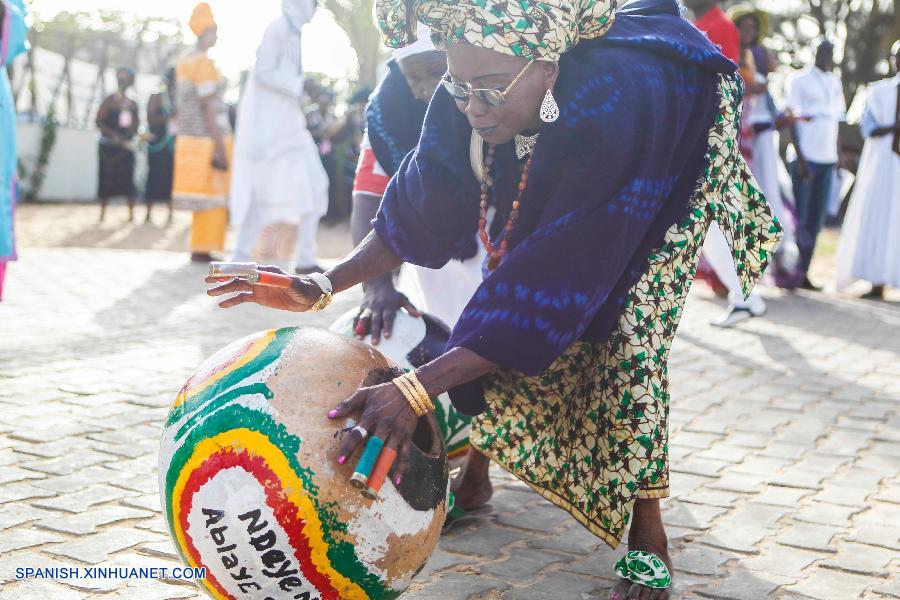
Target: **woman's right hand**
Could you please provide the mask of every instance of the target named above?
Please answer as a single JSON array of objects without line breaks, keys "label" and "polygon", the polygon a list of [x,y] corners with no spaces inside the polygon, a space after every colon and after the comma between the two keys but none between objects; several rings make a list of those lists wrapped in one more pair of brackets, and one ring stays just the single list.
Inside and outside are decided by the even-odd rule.
[{"label": "woman's right hand", "polygon": [[390,281],[384,282],[372,280],[366,285],[364,299],[360,307],[360,312],[354,324],[354,335],[359,339],[364,339],[370,332],[372,345],[378,345],[382,337],[387,338],[391,337],[396,314],[399,310],[404,309],[413,317],[420,317],[420,313],[404,294],[398,292]]},{"label": "woman's right hand", "polygon": [[[305,277],[297,276],[292,276],[292,284],[290,288],[282,288],[260,285],[252,285],[243,279],[235,279],[212,277],[207,277],[205,281],[209,284],[217,284],[207,290],[208,295],[214,297],[230,295],[218,304],[223,308],[231,308],[247,302],[255,303],[266,307],[295,312],[306,312],[318,301],[322,294],[322,290],[311,280]],[[258,270],[286,275],[290,275],[276,266],[259,266]]]}]

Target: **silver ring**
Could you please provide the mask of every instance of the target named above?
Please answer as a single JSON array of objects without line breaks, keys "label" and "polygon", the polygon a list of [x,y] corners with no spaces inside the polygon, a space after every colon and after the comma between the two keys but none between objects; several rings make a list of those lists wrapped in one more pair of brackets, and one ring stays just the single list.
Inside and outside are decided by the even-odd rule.
[{"label": "silver ring", "polygon": [[366,429],[359,425],[357,425],[351,430],[357,432],[361,435],[362,440],[363,439],[367,438],[369,434],[368,433]]}]

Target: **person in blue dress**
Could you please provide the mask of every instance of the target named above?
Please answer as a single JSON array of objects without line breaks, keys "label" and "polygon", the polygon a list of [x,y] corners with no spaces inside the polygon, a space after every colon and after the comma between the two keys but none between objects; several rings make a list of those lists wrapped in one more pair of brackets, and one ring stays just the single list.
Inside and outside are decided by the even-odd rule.
[{"label": "person in blue dress", "polygon": [[27,51],[28,9],[23,0],[0,0],[0,299],[2,299],[7,264],[16,259],[14,236],[14,214],[19,188],[17,177],[16,114],[13,96],[7,71],[7,67],[15,57]]}]

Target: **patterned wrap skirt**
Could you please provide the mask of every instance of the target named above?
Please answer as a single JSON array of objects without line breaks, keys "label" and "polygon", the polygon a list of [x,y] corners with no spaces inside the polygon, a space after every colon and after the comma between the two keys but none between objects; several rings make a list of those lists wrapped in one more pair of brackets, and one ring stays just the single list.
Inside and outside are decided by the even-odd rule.
[{"label": "patterned wrap skirt", "polygon": [[721,111],[710,133],[706,169],[690,202],[687,214],[667,231],[661,246],[650,255],[645,272],[629,292],[617,325],[605,343],[576,342],[541,375],[529,376],[510,370],[500,370],[489,377],[484,385],[488,409],[473,421],[470,443],[572,516],[614,549],[622,539],[635,500],[661,498],[669,496],[668,431],[669,405],[667,360],[709,225],[716,220],[730,244],[744,291],[747,295],[764,270],[780,238],[780,228],[741,155],[736,141],[740,118],[741,87],[735,77],[723,76],[719,89]]},{"label": "patterned wrap skirt", "polygon": [[214,141],[207,137],[181,135],[176,139],[172,196],[176,208],[193,211],[190,247],[193,253],[221,252],[224,250],[228,223],[228,210],[227,206],[230,187],[233,138],[227,136],[225,143],[229,164],[229,170],[219,170],[212,166],[215,149]]}]

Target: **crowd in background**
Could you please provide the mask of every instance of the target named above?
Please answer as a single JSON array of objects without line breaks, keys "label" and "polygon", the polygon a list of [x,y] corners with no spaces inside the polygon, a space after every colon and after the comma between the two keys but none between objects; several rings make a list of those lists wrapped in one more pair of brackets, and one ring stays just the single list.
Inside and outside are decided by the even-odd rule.
[{"label": "crowd in background", "polygon": [[[851,164],[838,139],[839,124],[846,122],[847,105],[839,76],[834,71],[834,46],[826,39],[817,43],[815,63],[789,77],[783,91],[773,89],[770,79],[780,65],[765,44],[771,28],[769,15],[749,5],[739,5],[725,13],[717,0],[687,0],[698,25],[741,69],[745,90],[742,149],[765,196],[787,231],[769,278],[783,288],[820,289],[807,275],[820,230],[846,213],[852,220],[842,239],[838,278],[840,287],[860,277],[873,283],[867,298],[883,298],[884,286],[900,286],[897,261],[900,220],[897,198],[896,165],[890,160],[866,160],[855,172],[866,177],[851,188]],[[110,198],[125,197],[132,221],[139,187],[147,204],[145,220],[150,221],[154,203],[167,203],[169,223],[176,206],[194,211],[191,248],[194,260],[207,260],[224,251],[229,202],[233,203],[232,165],[236,130],[242,130],[240,103],[247,101],[248,79],[266,83],[259,67],[246,75],[238,107],[224,103],[225,82],[206,52],[217,42],[215,22],[208,4],[200,3],[189,22],[198,42],[162,77],[160,89],[141,108],[130,93],[135,73],[126,67],[117,71],[117,91],[102,102],[95,120],[100,133],[98,188],[101,222]],[[257,248],[297,243],[316,235],[311,220],[347,220],[351,214],[353,184],[365,127],[365,109],[371,90],[361,89],[342,100],[328,82],[304,76],[298,47],[290,65],[299,87],[288,94],[290,107],[302,106],[302,129],[310,135],[326,177],[321,183],[328,201],[314,210],[305,208],[308,226],[280,241],[278,231],[269,232],[274,238],[265,244],[255,238],[270,230],[260,223],[235,255],[246,258]],[[704,252],[701,275],[731,301],[728,312],[715,322],[726,326],[765,313],[765,304],[758,292],[741,290],[720,233],[712,231]],[[869,146],[897,146],[897,120],[888,107],[867,106],[859,129]],[[282,16],[287,33],[273,52],[284,52],[289,38],[292,52],[299,43],[300,29],[316,8],[313,2],[297,0],[284,4],[295,8],[296,20]],[[298,256],[298,270],[317,269],[314,243]],[[135,186],[136,152],[147,152],[147,179]],[[235,219],[232,205],[231,225],[239,227],[244,218]],[[263,60],[266,43],[263,39],[258,60]],[[259,126],[244,127],[244,138]],[[884,184],[871,184],[871,177],[882,178]],[[255,188],[246,194],[270,193]],[[887,82],[872,89],[891,87]],[[285,69],[283,57],[277,67]]]}]

